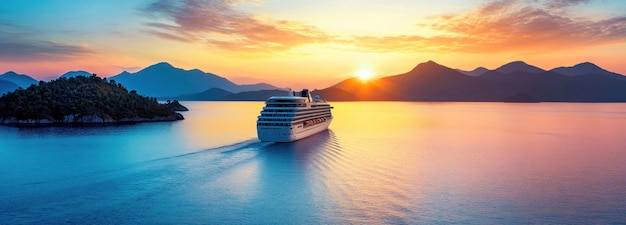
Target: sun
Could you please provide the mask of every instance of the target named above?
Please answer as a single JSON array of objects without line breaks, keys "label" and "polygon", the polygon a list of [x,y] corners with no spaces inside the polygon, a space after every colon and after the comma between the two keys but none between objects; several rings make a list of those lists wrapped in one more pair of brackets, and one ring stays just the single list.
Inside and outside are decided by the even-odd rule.
[{"label": "sun", "polygon": [[364,68],[361,68],[355,73],[356,77],[362,81],[362,82],[366,82],[373,78],[374,77],[374,73],[372,70]]}]

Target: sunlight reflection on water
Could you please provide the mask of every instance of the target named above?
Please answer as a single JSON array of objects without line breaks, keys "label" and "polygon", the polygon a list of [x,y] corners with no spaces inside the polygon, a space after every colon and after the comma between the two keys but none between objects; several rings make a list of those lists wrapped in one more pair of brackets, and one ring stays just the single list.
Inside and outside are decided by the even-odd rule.
[{"label": "sunlight reflection on water", "polygon": [[0,219],[9,223],[57,223],[71,221],[90,223],[203,223],[358,224],[471,223],[475,224],[546,223],[620,223],[626,221],[626,150],[626,133],[626,104],[576,104],[554,103],[528,104],[474,103],[343,102],[333,103],[335,118],[329,130],[293,143],[267,143],[256,140],[254,122],[263,104],[256,102],[187,102],[186,121],[100,128],[36,130],[0,127],[3,146],[0,156]]}]

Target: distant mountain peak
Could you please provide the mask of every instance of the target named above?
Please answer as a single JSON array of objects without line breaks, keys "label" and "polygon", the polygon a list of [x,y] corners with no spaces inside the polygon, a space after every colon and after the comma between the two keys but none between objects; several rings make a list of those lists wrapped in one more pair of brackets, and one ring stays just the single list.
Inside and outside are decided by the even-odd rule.
[{"label": "distant mountain peak", "polygon": [[13,71],[9,71],[5,73],[0,75],[2,77],[8,78],[9,77],[30,77],[30,76],[23,74],[19,74]]},{"label": "distant mountain peak", "polygon": [[[490,70],[479,76],[467,76],[456,70],[428,61],[417,65],[414,69],[406,73],[383,77],[374,82],[365,83],[356,81],[352,78],[340,82],[328,88],[319,91],[326,99],[349,101],[357,100],[376,101],[453,101],[524,102],[626,102],[626,96],[624,92],[626,88],[626,77],[612,72],[606,76],[596,73],[589,73],[583,74],[579,77],[569,77],[553,72],[545,72],[541,69],[530,65],[522,61],[516,61],[505,64],[496,71]],[[591,63],[581,63],[577,65],[561,69],[571,70],[577,72],[583,68],[594,68],[599,71],[598,67]],[[371,85],[377,81],[376,85]]]},{"label": "distant mountain peak", "polygon": [[161,62],[154,64],[147,67],[142,70],[163,70],[174,69],[178,69],[170,64],[171,63],[165,62]]},{"label": "distant mountain peak", "polygon": [[115,78],[113,79],[117,78],[120,79],[118,78],[122,78],[122,79],[129,76],[132,76],[133,74],[127,71],[123,71],[123,72],[117,75],[109,77],[111,78]]},{"label": "distant mountain peak", "polygon": [[589,65],[596,66],[596,67],[598,66],[593,63],[589,62],[583,62],[575,65]]},{"label": "distant mountain peak", "polygon": [[197,69],[187,70],[175,67],[166,62],[160,62],[147,67],[135,73],[124,72],[108,78],[122,84],[129,89],[133,89],[142,94],[151,96],[162,97],[167,97],[198,93],[213,87],[218,87],[233,93],[244,91],[266,89],[275,87],[268,85],[238,85],[223,77]]},{"label": "distant mountain peak", "polygon": [[618,77],[622,78],[623,76],[606,70],[590,62],[584,62],[575,65],[571,67],[560,67],[550,70],[553,72],[568,76],[578,76],[583,75],[598,74]]},{"label": "distant mountain peak", "polygon": [[425,70],[439,69],[444,68],[448,68],[435,62],[431,60],[430,60],[426,62],[420,63],[415,67],[412,70],[412,71]]},{"label": "distant mountain peak", "polygon": [[160,62],[153,65],[154,66],[162,66],[173,67],[170,63],[166,62]]},{"label": "distant mountain peak", "polygon": [[434,61],[430,60],[429,61],[422,63],[418,64],[419,67],[419,65],[430,66],[443,66],[439,64]]},{"label": "distant mountain peak", "polygon": [[189,72],[202,73],[203,73],[205,72],[201,70],[196,68],[196,69],[189,70]]},{"label": "distant mountain peak", "polygon": [[151,66],[146,67],[146,69],[149,68],[157,68],[161,69],[170,68],[177,68],[171,65],[173,64],[171,64],[167,62],[160,62]]},{"label": "distant mountain peak", "polygon": [[82,70],[77,70],[73,71],[70,71],[66,72],[66,74],[71,73],[89,73],[89,72]]},{"label": "distant mountain peak", "polygon": [[71,71],[67,72],[60,76],[60,78],[68,78],[80,76],[84,76],[88,77],[91,76],[91,73],[88,72],[83,70],[78,70],[76,71]]},{"label": "distant mountain peak", "polygon": [[577,64],[573,67],[576,68],[576,67],[589,68],[600,69],[605,70],[596,65],[590,62],[584,62],[582,63]]},{"label": "distant mountain peak", "polygon": [[21,87],[25,88],[31,85],[32,84],[36,84],[39,82],[38,81],[27,75],[23,74],[19,74],[13,71],[9,71],[5,73],[1,75],[0,74],[0,79],[13,83]]},{"label": "distant mountain peak", "polygon": [[485,73],[489,70],[484,67],[478,67],[471,71],[466,71],[459,69],[457,69],[457,71],[469,76],[479,76]]},{"label": "distant mountain peak", "polygon": [[155,74],[161,74],[168,70],[168,74],[174,73],[175,71],[179,72],[184,71],[183,69],[174,67],[170,63],[164,62],[161,62],[154,64],[147,67],[141,70],[134,74],[146,73]]},{"label": "distant mountain peak", "polygon": [[544,72],[546,71],[542,69],[532,65],[530,65],[523,61],[513,61],[508,63],[501,66],[494,71],[497,71],[503,73],[522,72],[535,73],[539,73]]}]

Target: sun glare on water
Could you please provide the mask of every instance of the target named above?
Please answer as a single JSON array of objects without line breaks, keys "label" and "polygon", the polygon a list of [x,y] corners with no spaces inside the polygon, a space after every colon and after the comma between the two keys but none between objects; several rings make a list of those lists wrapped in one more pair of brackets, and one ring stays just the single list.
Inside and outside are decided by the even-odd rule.
[{"label": "sun glare on water", "polygon": [[357,78],[364,82],[366,82],[373,78],[374,74],[373,70],[362,68],[358,70],[355,75],[356,75]]}]

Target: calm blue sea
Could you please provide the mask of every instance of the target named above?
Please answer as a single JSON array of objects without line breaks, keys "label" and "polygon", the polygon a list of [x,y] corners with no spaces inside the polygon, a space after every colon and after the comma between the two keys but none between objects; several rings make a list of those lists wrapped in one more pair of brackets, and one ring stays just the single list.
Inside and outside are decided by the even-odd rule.
[{"label": "calm blue sea", "polygon": [[333,102],[335,118],[328,131],[297,142],[280,144],[260,142],[256,137],[255,122],[263,102],[182,102],[192,111],[184,112],[184,121],[113,126],[24,128],[0,126],[0,224],[52,224],[75,223],[98,224],[447,224],[597,224],[626,223],[626,104],[511,103]]}]

